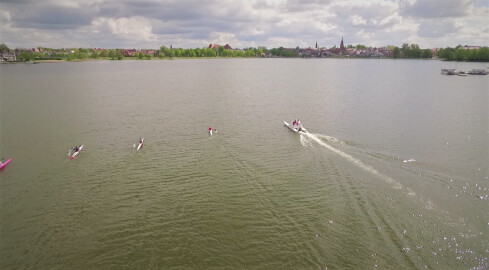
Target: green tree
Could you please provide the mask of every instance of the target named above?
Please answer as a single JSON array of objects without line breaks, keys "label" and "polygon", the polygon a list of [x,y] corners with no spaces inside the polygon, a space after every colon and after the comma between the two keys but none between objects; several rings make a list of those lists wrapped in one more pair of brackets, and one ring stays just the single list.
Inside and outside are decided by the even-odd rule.
[{"label": "green tree", "polygon": [[75,54],[73,53],[69,53],[67,56],[67,61],[71,61],[75,59]]},{"label": "green tree", "polygon": [[29,61],[30,57],[29,52],[27,51],[22,51],[18,56],[17,58],[21,61]]},{"label": "green tree", "polygon": [[462,61],[467,60],[465,54],[466,50],[465,50],[460,47],[459,48],[455,50],[455,60],[458,61]]},{"label": "green tree", "polygon": [[173,55],[176,57],[181,57],[182,55],[182,50],[180,49],[175,49]]},{"label": "green tree", "polygon": [[171,56],[171,49],[167,48],[166,46],[162,46],[160,49],[160,52],[164,54],[164,56],[169,57]]},{"label": "green tree", "polygon": [[393,58],[400,58],[401,54],[400,56],[400,49],[398,47],[394,47],[393,50]]},{"label": "green tree", "polygon": [[109,57],[113,60],[115,60],[116,55],[115,54],[114,50],[109,50],[108,57]]},{"label": "green tree", "polygon": [[247,49],[245,53],[246,57],[249,57],[256,56],[254,51],[250,49]]},{"label": "green tree", "polygon": [[217,55],[216,51],[213,49],[208,48],[204,48],[203,50],[202,48],[203,54],[203,56],[208,57],[216,57]]},{"label": "green tree", "polygon": [[6,51],[4,52],[7,52],[11,50],[7,47],[8,46],[2,43],[1,45],[0,43],[0,52]]},{"label": "green tree", "polygon": [[479,49],[478,56],[478,61],[489,61],[489,47],[481,47],[483,48]]},{"label": "green tree", "polygon": [[124,55],[122,51],[118,49],[115,54],[117,54],[114,56],[116,56],[118,60],[122,60],[124,59]]},{"label": "green tree", "polygon": [[220,46],[218,49],[218,54],[219,56],[223,56],[223,53],[225,49],[223,46]]},{"label": "green tree", "polygon": [[421,56],[421,51],[418,44],[412,44],[409,46],[410,54],[410,58],[420,58]]},{"label": "green tree", "polygon": [[257,54],[260,58],[261,57],[263,53],[263,49],[259,48],[258,47]]},{"label": "green tree", "polygon": [[196,48],[195,50],[194,48],[194,52],[196,56],[197,57],[201,57],[202,55],[202,49],[198,48]]},{"label": "green tree", "polygon": [[421,57],[424,58],[432,58],[432,51],[429,49],[425,49],[421,51]]},{"label": "green tree", "polygon": [[241,50],[237,51],[235,51],[236,57],[245,57],[245,52]]}]

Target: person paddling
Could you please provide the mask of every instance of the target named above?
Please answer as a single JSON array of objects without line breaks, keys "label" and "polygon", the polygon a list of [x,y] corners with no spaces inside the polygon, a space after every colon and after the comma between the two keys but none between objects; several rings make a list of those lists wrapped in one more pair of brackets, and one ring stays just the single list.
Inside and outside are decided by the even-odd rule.
[{"label": "person paddling", "polygon": [[79,147],[77,146],[76,146],[72,149],[76,152],[80,151],[79,150]]}]

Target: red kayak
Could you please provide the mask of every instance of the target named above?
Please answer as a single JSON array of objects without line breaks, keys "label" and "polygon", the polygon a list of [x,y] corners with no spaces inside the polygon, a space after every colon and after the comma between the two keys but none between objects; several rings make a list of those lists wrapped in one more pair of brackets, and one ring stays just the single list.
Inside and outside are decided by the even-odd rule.
[{"label": "red kayak", "polygon": [[6,164],[7,165],[11,162],[12,158],[9,159],[5,162],[0,165],[0,170],[2,170],[5,166],[6,168]]}]

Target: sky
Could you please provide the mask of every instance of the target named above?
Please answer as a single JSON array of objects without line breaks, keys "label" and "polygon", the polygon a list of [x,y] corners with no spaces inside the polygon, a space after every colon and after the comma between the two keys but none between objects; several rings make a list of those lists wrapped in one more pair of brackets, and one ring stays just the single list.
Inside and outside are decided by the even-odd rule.
[{"label": "sky", "polygon": [[175,48],[202,48],[212,43],[229,44],[234,48],[242,48],[263,46],[268,48],[289,47],[314,47],[316,43],[321,47],[338,46],[343,37],[345,45],[363,45],[377,47],[392,45],[400,47],[403,43],[418,44],[421,48],[454,47],[458,45],[470,45],[489,46],[489,0],[261,0],[0,0],[0,42],[11,48],[31,48],[38,47],[61,48],[125,48],[148,49],[171,45]]}]

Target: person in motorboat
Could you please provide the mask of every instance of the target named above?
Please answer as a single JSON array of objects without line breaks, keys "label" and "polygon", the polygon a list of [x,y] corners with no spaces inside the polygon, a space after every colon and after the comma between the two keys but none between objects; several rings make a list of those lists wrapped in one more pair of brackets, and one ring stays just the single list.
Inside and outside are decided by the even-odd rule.
[{"label": "person in motorboat", "polygon": [[297,123],[297,121],[295,119],[292,124],[293,124],[294,127]]}]

